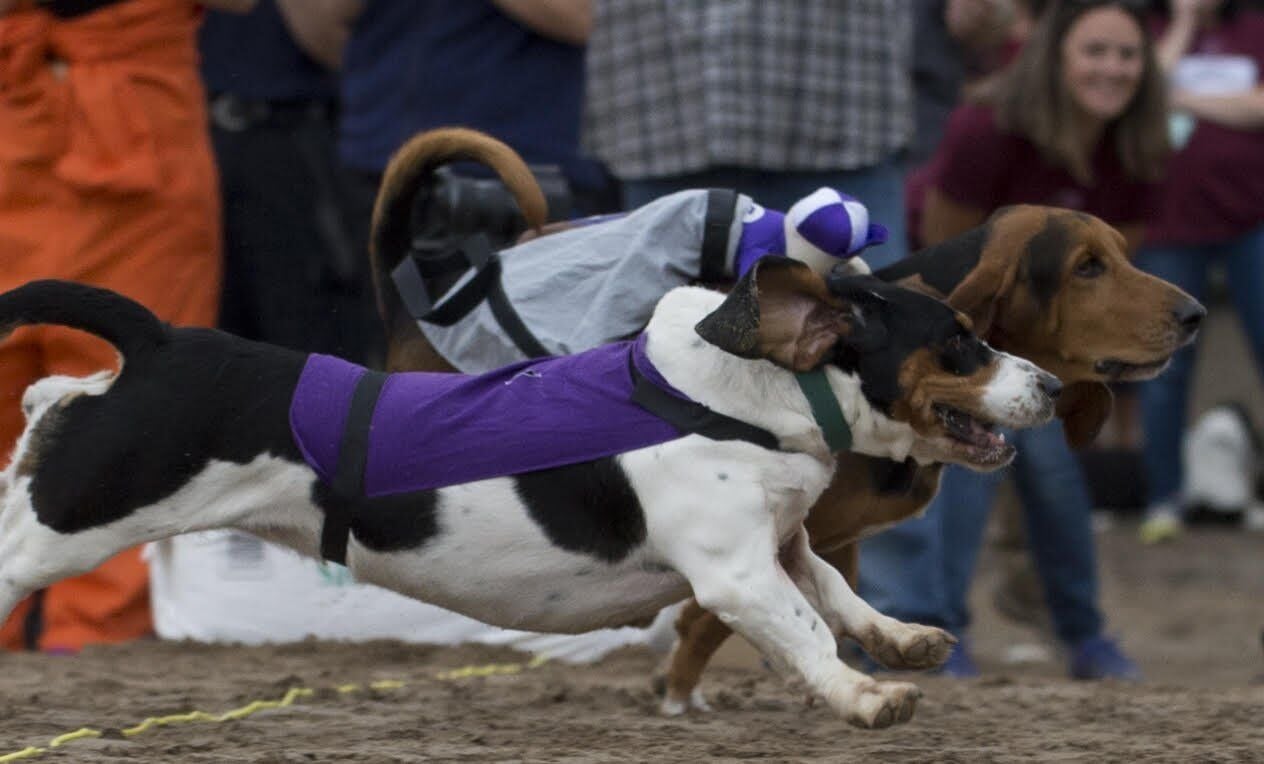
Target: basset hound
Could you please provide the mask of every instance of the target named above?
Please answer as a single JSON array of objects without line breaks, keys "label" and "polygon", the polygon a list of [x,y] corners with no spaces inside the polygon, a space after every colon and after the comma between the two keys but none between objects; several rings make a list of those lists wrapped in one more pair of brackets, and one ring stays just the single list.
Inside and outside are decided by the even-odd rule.
[{"label": "basset hound", "polygon": [[[799,261],[767,256],[727,294],[685,285],[664,295],[641,338],[566,357],[530,361],[484,375],[372,372],[329,356],[304,354],[207,329],[169,327],[140,305],[114,292],[65,281],[32,282],[0,296],[0,330],[45,322],[101,335],[120,351],[121,372],[84,378],[50,377],[29,387],[22,402],[28,420],[9,467],[0,476],[0,618],[31,591],[92,568],[124,548],[193,531],[230,527],[346,564],[355,577],[504,627],[570,633],[638,621],[691,594],[854,725],[881,728],[910,719],[920,692],[909,682],[876,682],[839,661],[834,634],[862,635],[874,648],[912,664],[946,656],[954,640],[942,630],[898,622],[872,611],[810,547],[803,520],[836,473],[836,449],[922,464],[949,462],[986,470],[1007,463],[1015,452],[992,427],[1027,427],[1051,420],[1061,383],[1032,363],[989,347],[970,331],[968,319],[938,300],[867,276],[836,274],[826,281]],[[503,461],[466,459],[499,442],[516,444]]]}]

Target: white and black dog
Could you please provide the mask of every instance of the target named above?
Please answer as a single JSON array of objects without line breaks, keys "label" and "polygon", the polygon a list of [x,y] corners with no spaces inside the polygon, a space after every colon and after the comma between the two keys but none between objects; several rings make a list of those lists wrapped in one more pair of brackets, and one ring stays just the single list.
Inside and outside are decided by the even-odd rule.
[{"label": "white and black dog", "polygon": [[[351,423],[340,446],[300,427],[295,400],[321,395],[306,380],[317,357],[243,340],[215,330],[169,327],[138,304],[112,292],[67,282],[34,282],[0,296],[0,329],[45,322],[87,330],[113,343],[122,355],[121,372],[84,378],[52,377],[30,386],[23,400],[28,423],[6,472],[0,522],[0,616],[36,588],[87,570],[129,546],[196,530],[236,527],[310,555],[329,554],[330,526],[350,531],[337,552],[357,578],[505,627],[565,633],[635,622],[691,594],[854,725],[876,728],[909,719],[920,691],[910,683],[874,681],[839,662],[834,635],[876,631],[914,664],[936,665],[948,656],[953,637],[937,629],[905,624],[878,614],[851,591],[839,573],[811,552],[802,522],[834,471],[829,428],[850,430],[850,449],[881,457],[994,468],[1010,461],[1014,451],[991,427],[1029,427],[1051,418],[1059,382],[1028,362],[994,350],[972,335],[963,317],[931,298],[868,278],[833,275],[828,283],[799,262],[766,257],[728,295],[686,286],[663,297],[635,353],[623,357],[622,375],[650,374],[671,397],[689,397],[678,433],[662,442],[518,474],[449,484],[427,478],[396,491],[343,490]],[[462,469],[463,446],[445,414],[442,422],[380,420],[380,401],[370,423],[420,443],[428,458]],[[531,412],[489,414],[473,424],[511,439]],[[492,386],[534,385],[555,375],[527,365]],[[376,470],[371,442],[353,484],[363,490]],[[381,396],[410,380],[458,375],[382,375]],[[323,470],[315,451],[340,450],[335,475]],[[816,398],[795,378],[799,372],[817,375]],[[719,430],[691,429],[689,418],[722,422]],[[344,422],[355,417],[333,405],[328,418]]]}]

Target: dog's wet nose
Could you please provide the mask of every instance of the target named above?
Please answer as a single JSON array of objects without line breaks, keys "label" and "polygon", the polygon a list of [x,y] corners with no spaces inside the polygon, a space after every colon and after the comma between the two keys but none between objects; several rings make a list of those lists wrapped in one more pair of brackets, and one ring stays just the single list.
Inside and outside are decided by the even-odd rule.
[{"label": "dog's wet nose", "polygon": [[1188,300],[1173,311],[1175,319],[1187,336],[1194,334],[1199,328],[1203,319],[1206,315],[1206,308],[1196,300]]},{"label": "dog's wet nose", "polygon": [[1063,385],[1059,378],[1046,372],[1039,372],[1038,384],[1043,393],[1051,399],[1056,400],[1060,395]]}]

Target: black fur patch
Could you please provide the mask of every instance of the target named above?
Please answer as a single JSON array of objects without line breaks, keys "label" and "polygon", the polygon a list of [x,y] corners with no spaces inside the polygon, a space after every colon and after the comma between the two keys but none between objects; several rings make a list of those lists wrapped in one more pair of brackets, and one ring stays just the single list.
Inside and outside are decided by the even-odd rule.
[{"label": "black fur patch", "polygon": [[697,334],[712,345],[740,357],[753,358],[757,350],[760,313],[756,285],[757,272],[764,268],[773,266],[761,261],[738,281],[720,306],[701,320],[695,327]]},{"label": "black fur patch", "polygon": [[949,295],[978,264],[991,232],[990,226],[985,224],[934,246],[923,249],[907,258],[878,271],[873,274],[883,281],[894,282],[913,276],[920,276],[923,281],[944,296]]},{"label": "black fur patch", "polygon": [[1031,292],[1038,301],[1041,308],[1047,307],[1061,287],[1063,266],[1072,245],[1072,234],[1066,225],[1053,216],[1049,216],[1043,229],[1029,240],[1028,249],[1023,260],[1022,272],[1029,284]]},{"label": "black fur patch", "polygon": [[31,464],[33,506],[39,521],[58,532],[71,533],[113,522],[174,494],[213,459],[243,464],[266,452],[299,462],[303,460],[293,443],[288,421],[289,401],[306,357],[302,354],[206,329],[173,329],[171,341],[138,358],[126,360],[123,371],[105,396],[80,395],[64,406],[58,416],[41,420],[39,459]]},{"label": "black fur patch", "polygon": [[569,551],[590,555],[609,563],[623,559],[646,539],[646,529],[643,509],[625,473],[613,457],[524,474],[514,477],[516,493],[527,507],[530,515],[555,545]]},{"label": "black fur patch", "polygon": [[422,546],[439,532],[436,517],[437,496],[435,491],[420,491],[369,498],[346,499],[339,496],[324,482],[318,480],[313,483],[312,500],[325,511],[337,508],[351,518],[350,529],[351,535],[358,543],[375,552],[391,552],[412,549]]},{"label": "black fur patch", "polygon": [[[863,321],[857,335],[858,343],[851,337],[843,339],[836,345],[830,361],[843,370],[857,374],[862,381],[861,390],[870,404],[886,413],[890,413],[893,405],[903,394],[899,382],[899,376],[905,362],[914,352],[924,349],[933,351],[946,372],[968,376],[991,356],[987,347],[958,321],[956,313],[944,303],[929,296],[870,277],[831,275],[828,283],[832,292],[859,309]],[[882,343],[867,343],[864,336],[879,331],[882,336]]]},{"label": "black fur patch", "polygon": [[901,462],[888,459],[872,458],[867,460],[874,489],[880,495],[898,495],[907,493],[912,487],[915,474],[919,466],[911,457]]}]

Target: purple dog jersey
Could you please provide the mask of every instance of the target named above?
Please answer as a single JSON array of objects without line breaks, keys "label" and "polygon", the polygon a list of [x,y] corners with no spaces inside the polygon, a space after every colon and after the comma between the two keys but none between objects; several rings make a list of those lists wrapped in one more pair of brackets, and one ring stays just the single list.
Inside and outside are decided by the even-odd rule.
[{"label": "purple dog jersey", "polygon": [[[589,461],[680,438],[686,433],[631,400],[635,383],[629,363],[655,387],[687,404],[692,402],[663,379],[644,353],[645,336],[635,341],[607,345],[581,354],[526,361],[480,375],[410,372],[387,375],[372,414],[364,473],[364,496],[371,497],[429,489]],[[355,387],[367,369],[334,357],[315,354],[309,356],[291,400],[290,423],[294,440],[306,460],[325,482],[332,484]]]}]

